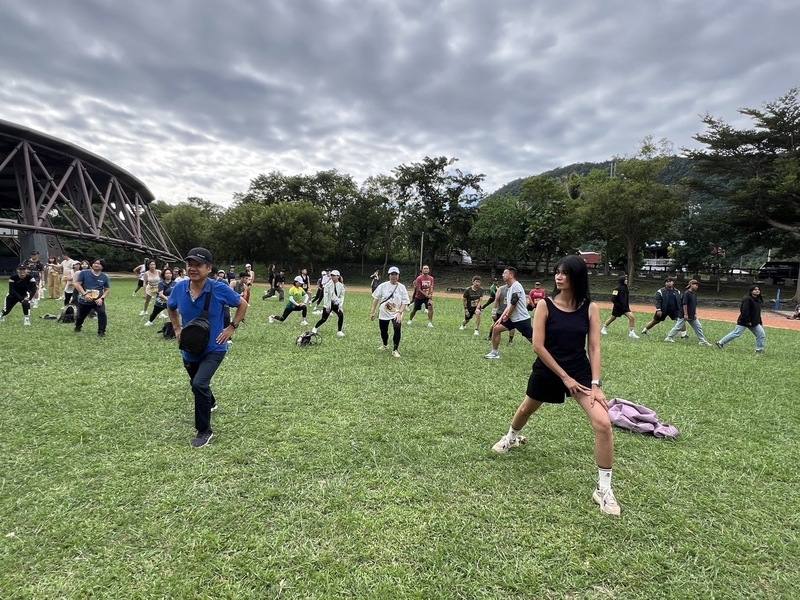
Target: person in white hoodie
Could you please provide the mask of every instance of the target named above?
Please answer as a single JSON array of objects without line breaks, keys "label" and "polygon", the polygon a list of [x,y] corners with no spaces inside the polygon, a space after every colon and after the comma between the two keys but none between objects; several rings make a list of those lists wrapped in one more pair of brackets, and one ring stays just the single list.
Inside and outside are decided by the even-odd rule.
[{"label": "person in white hoodie", "polygon": [[341,280],[341,276],[339,270],[332,270],[329,274],[329,280],[324,284],[322,304],[323,308],[322,316],[312,329],[312,333],[317,333],[319,328],[326,322],[331,313],[336,313],[338,317],[337,330],[337,337],[344,337],[343,327],[344,321],[344,316],[343,307],[345,292],[345,287]]}]

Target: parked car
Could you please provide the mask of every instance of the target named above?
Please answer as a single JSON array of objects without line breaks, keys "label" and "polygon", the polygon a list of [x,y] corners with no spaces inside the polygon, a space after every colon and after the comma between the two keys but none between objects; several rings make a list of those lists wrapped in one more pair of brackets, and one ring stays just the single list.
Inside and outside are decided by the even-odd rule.
[{"label": "parked car", "polygon": [[761,266],[758,271],[758,280],[772,279],[773,284],[778,285],[786,279],[792,279],[796,280],[800,271],[800,262],[782,261],[768,261]]},{"label": "parked car", "polygon": [[472,265],[472,259],[470,255],[467,251],[460,249],[452,249],[446,254],[438,255],[435,257],[437,262],[443,262],[453,266]]}]

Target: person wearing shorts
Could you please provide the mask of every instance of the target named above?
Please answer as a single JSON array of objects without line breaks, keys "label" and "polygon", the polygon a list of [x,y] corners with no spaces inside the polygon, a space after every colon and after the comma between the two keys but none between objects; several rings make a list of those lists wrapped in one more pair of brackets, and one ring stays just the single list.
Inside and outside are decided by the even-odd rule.
[{"label": "person wearing shorts", "polygon": [[464,320],[458,330],[465,330],[468,322],[475,316],[475,325],[474,336],[479,336],[482,310],[481,302],[484,292],[481,286],[481,278],[477,275],[472,278],[472,286],[466,289],[463,294],[464,312]]},{"label": "person wearing shorts", "polygon": [[424,307],[427,311],[428,319],[427,327],[432,328],[433,326],[432,320],[434,311],[432,299],[435,280],[430,274],[430,268],[427,264],[422,267],[422,273],[414,280],[413,301],[413,308],[408,321],[408,325],[411,325],[414,317],[418,311]]},{"label": "person wearing shorts", "polygon": [[143,263],[134,268],[133,272],[138,275],[137,286],[131,296],[135,296],[136,294],[144,285],[145,272],[147,271],[150,260],[149,258],[145,258]]},{"label": "person wearing shorts", "polygon": [[508,287],[506,294],[506,307],[492,327],[492,349],[484,358],[491,359],[500,359],[499,346],[502,332],[516,330],[528,340],[532,340],[533,332],[530,314],[526,305],[526,295],[524,289],[517,279],[517,270],[513,267],[508,267],[503,272],[503,279]]},{"label": "person wearing shorts", "polygon": [[535,333],[533,347],[537,357],[533,364],[524,399],[517,409],[508,431],[491,449],[498,454],[504,454],[526,442],[520,432],[533,414],[544,404],[563,404],[566,397],[573,396],[588,417],[595,436],[594,453],[598,471],[598,483],[591,497],[603,513],[618,516],[621,511],[611,487],[613,456],[613,433],[601,380],[600,329],[601,325],[599,307],[591,302],[587,266],[580,256],[568,256],[559,262],[555,273],[556,295],[540,303],[534,318]]},{"label": "person wearing shorts", "polygon": [[388,269],[389,281],[381,283],[372,294],[373,301],[370,313],[370,320],[374,320],[379,308],[379,326],[382,343],[380,350],[384,351],[388,350],[388,332],[390,323],[393,328],[393,347],[392,356],[400,359],[399,348],[402,332],[403,315],[409,303],[409,297],[407,289],[399,280],[400,270],[394,266]]},{"label": "person wearing shorts", "polygon": [[155,260],[151,260],[148,264],[148,268],[143,275],[143,279],[145,290],[144,309],[138,314],[145,317],[148,313],[148,308],[152,298],[153,299],[158,298],[159,284],[161,280],[161,271],[157,269],[157,264]]},{"label": "person wearing shorts", "polygon": [[[656,310],[652,319],[641,331],[641,335],[647,335],[651,328],[669,318],[675,321],[679,320],[682,314],[682,305],[681,292],[674,287],[674,277],[667,277],[663,288],[657,290],[654,301]],[[681,337],[686,337],[685,326],[684,324],[684,330],[681,334]]]},{"label": "person wearing shorts", "polygon": [[639,337],[635,332],[635,318],[630,308],[629,301],[628,277],[626,275],[619,277],[618,285],[612,292],[612,315],[606,321],[601,329],[601,335],[607,335],[608,331],[607,328],[618,318],[623,316],[627,317],[629,324],[629,330],[628,337],[632,339],[639,339]]}]

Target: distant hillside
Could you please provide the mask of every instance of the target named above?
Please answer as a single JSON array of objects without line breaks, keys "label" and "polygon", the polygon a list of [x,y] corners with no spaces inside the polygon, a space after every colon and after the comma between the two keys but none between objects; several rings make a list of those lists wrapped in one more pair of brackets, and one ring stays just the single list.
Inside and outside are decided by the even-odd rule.
[{"label": "distant hillside", "polygon": [[[586,175],[596,169],[609,170],[613,161],[609,160],[604,162],[588,162],[576,163],[546,171],[538,175],[559,179],[568,176],[574,173],[578,175]],[[682,157],[674,157],[659,178],[663,184],[672,184],[677,183],[692,174],[692,165],[689,159]],[[518,178],[504,185],[487,196],[483,202],[493,197],[514,196],[520,195],[523,185],[527,178]]]}]

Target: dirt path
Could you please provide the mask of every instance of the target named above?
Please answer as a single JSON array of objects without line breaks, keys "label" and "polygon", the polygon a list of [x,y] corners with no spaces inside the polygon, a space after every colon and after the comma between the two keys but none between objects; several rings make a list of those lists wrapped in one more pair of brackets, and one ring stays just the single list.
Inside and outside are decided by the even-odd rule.
[{"label": "dirt path", "polygon": [[[709,307],[698,307],[698,316],[701,320],[713,320],[732,323],[736,323],[739,313],[738,309],[733,309]],[[762,313],[763,326],[768,327],[800,331],[800,320],[788,320],[784,316],[773,313],[765,309]],[[655,311],[653,305],[634,304],[630,306],[634,312],[651,314]],[[434,297],[444,297],[454,299],[461,299],[461,294],[450,292],[436,292]],[[348,286],[348,290],[369,294],[370,290],[367,286]],[[597,303],[601,309],[610,310],[612,306],[610,302],[601,301]]]}]

